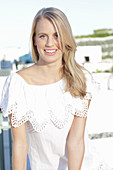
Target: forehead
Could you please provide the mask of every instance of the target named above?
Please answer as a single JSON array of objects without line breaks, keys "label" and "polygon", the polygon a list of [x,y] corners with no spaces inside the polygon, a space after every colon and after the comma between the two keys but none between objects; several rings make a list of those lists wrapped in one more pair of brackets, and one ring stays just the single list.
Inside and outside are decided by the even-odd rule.
[{"label": "forehead", "polygon": [[40,32],[45,33],[52,33],[56,32],[56,29],[52,21],[46,18],[43,18],[39,20],[36,25],[36,32],[38,33],[42,33]]}]

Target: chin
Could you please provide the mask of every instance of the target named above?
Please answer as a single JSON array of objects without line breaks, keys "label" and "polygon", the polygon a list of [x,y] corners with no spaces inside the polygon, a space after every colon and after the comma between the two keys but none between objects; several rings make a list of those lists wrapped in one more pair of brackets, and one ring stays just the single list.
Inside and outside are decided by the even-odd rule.
[{"label": "chin", "polygon": [[55,56],[48,56],[44,58],[40,60],[39,59],[39,63],[42,65],[56,63],[57,64],[58,63],[62,63],[62,57],[60,58],[55,58]]}]

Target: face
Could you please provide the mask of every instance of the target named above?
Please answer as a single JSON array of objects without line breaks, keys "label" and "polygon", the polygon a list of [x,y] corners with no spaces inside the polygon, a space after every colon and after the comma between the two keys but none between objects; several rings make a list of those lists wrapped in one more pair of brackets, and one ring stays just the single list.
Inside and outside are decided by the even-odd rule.
[{"label": "face", "polygon": [[58,39],[58,35],[56,31],[55,27],[51,21],[45,18],[44,18],[40,20],[39,20],[36,27],[36,33],[35,37],[34,41],[35,39],[35,45],[37,46],[38,54],[39,52],[39,57],[38,64],[42,65],[54,63],[56,64],[59,63],[57,64],[62,64],[62,51],[59,46]]}]

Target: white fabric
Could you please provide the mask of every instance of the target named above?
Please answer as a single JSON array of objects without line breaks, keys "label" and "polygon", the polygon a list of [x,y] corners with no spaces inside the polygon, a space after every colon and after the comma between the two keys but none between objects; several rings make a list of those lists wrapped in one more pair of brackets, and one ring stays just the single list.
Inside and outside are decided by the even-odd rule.
[{"label": "white fabric", "polygon": [[[92,94],[94,90],[94,83],[92,77],[89,73],[86,74],[87,82],[87,94],[83,99],[79,98],[75,98],[71,96],[69,92],[64,91],[65,87],[65,83],[63,79],[55,83],[47,85],[28,85],[25,81],[21,76],[16,73],[12,73],[7,79],[4,86],[2,96],[1,107],[5,117],[9,115],[7,114],[12,114],[12,126],[17,127],[21,126],[24,123],[26,123],[27,132],[29,145],[29,153],[31,168],[33,170],[67,170],[67,156],[68,158],[67,152],[66,141],[74,116],[75,115],[81,117],[87,117],[88,109],[88,99],[92,99]],[[85,136],[86,150],[83,163],[82,170],[99,170],[100,165],[100,161],[90,153],[89,149],[89,143],[87,146],[88,139],[87,132]],[[108,170],[104,168],[103,170]]]}]

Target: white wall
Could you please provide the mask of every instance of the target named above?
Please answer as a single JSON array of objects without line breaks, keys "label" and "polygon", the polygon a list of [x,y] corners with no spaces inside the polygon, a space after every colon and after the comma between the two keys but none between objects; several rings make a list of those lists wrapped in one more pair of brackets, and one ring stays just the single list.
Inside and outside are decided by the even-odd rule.
[{"label": "white wall", "polygon": [[75,56],[76,57],[76,61],[79,63],[84,63],[85,62],[85,58],[83,57],[88,56],[89,56],[89,59],[91,63],[95,63],[103,61],[102,60],[102,51],[101,46],[78,46],[77,49]]}]

